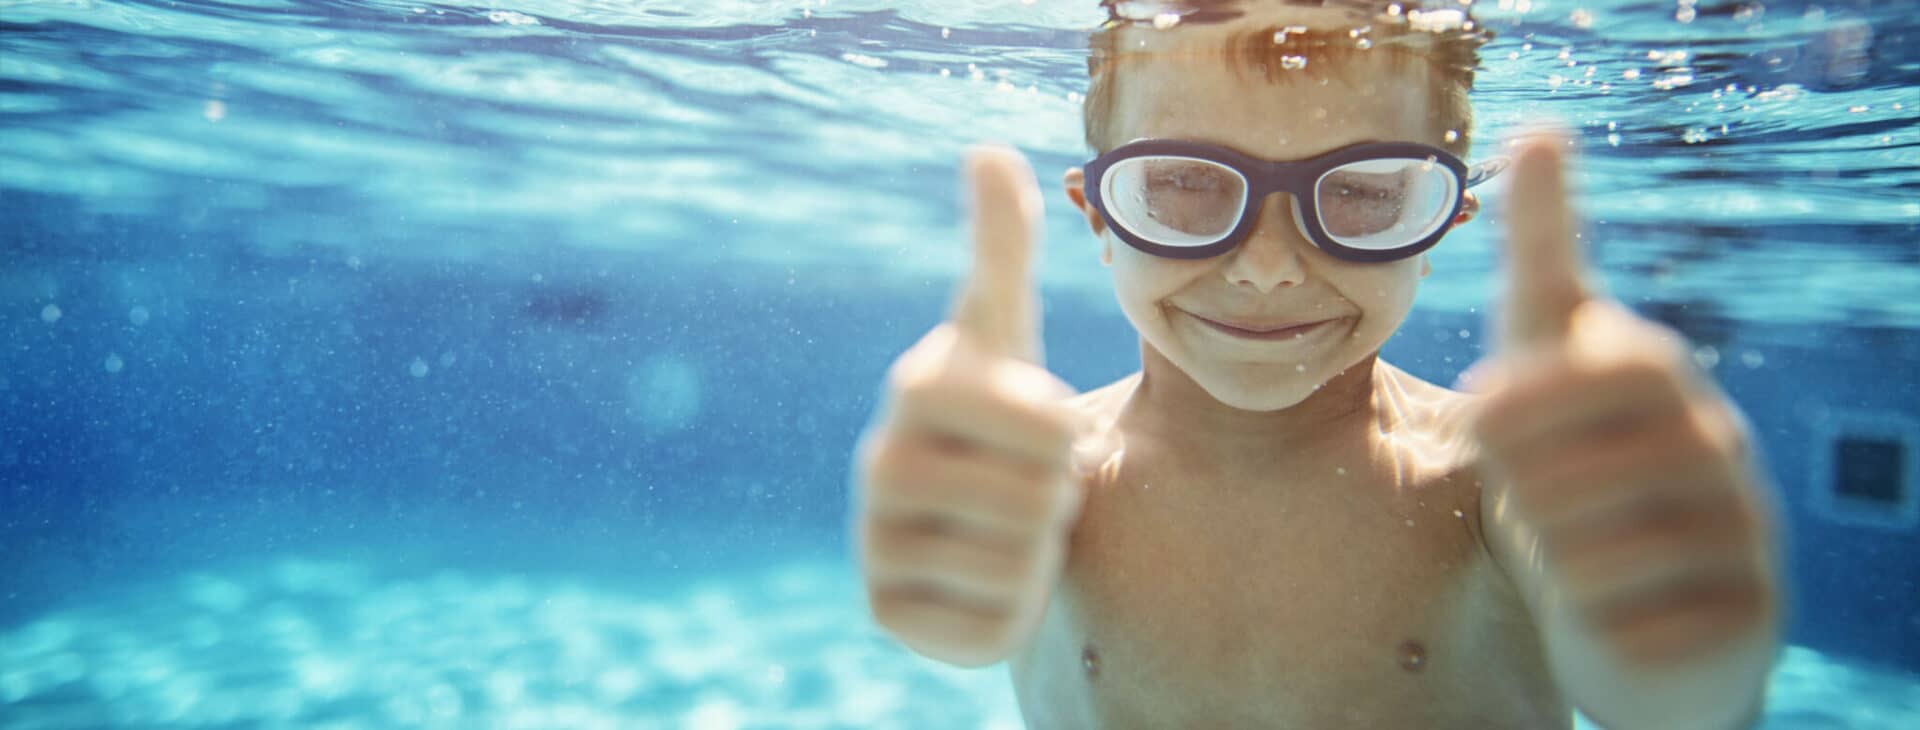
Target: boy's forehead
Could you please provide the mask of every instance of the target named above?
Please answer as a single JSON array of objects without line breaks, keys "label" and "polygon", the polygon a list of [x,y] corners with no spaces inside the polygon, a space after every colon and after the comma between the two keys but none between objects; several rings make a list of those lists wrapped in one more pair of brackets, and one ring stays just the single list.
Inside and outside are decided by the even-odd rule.
[{"label": "boy's forehead", "polygon": [[1340,60],[1340,71],[1299,69],[1300,78],[1274,83],[1261,73],[1236,66],[1245,63],[1228,49],[1249,34],[1269,31],[1339,33],[1365,26],[1367,18],[1342,9],[1257,3],[1260,10],[1226,22],[1174,26],[1170,28],[1134,27],[1121,29],[1117,51],[1130,57],[1120,65],[1119,86],[1109,128],[1116,142],[1145,137],[1193,139],[1231,146],[1252,154],[1280,159],[1311,156],[1362,141],[1411,140],[1434,142],[1432,84],[1416,70],[1390,63],[1384,54],[1352,54]]}]

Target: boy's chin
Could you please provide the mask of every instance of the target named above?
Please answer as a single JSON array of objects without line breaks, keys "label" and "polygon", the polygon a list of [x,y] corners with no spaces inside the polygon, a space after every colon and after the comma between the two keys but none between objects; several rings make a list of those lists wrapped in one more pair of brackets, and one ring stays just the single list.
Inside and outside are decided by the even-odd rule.
[{"label": "boy's chin", "polygon": [[1262,412],[1283,410],[1301,404],[1323,387],[1323,382],[1304,373],[1295,372],[1289,377],[1278,377],[1268,374],[1264,377],[1257,373],[1216,374],[1212,377],[1197,379],[1199,385],[1223,405],[1240,410]]}]

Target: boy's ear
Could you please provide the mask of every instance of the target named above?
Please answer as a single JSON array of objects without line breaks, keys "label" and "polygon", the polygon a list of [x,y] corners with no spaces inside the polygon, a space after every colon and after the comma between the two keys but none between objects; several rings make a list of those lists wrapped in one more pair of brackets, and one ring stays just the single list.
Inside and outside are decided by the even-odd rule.
[{"label": "boy's ear", "polygon": [[1077,166],[1066,171],[1063,180],[1063,187],[1069,199],[1085,217],[1091,230],[1097,235],[1104,234],[1104,222],[1090,204],[1085,195],[1085,182],[1084,171]]},{"label": "boy's ear", "polygon": [[1111,265],[1111,243],[1105,238],[1105,223],[1096,210],[1091,207],[1085,195],[1085,178],[1083,168],[1075,167],[1068,169],[1063,178],[1063,187],[1067,196],[1085,218],[1091,231],[1102,241],[1102,251],[1101,260],[1103,264]]},{"label": "boy's ear", "polygon": [[1476,195],[1469,191],[1463,194],[1463,203],[1460,211],[1454,219],[1452,224],[1456,226],[1466,223],[1475,217],[1480,208],[1480,204]]}]

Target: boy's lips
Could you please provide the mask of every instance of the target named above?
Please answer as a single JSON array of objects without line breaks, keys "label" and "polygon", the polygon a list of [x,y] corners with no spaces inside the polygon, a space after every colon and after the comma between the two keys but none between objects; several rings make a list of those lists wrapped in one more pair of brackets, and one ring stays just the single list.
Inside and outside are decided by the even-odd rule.
[{"label": "boy's lips", "polygon": [[1241,338],[1265,340],[1284,340],[1299,337],[1311,332],[1318,326],[1334,320],[1324,320],[1263,323],[1229,319],[1217,319],[1187,312],[1196,319],[1221,332]]}]

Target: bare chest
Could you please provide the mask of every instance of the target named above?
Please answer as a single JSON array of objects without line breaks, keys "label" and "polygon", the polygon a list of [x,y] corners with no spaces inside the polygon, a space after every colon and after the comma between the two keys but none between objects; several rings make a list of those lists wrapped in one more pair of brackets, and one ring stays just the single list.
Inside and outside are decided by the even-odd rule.
[{"label": "bare chest", "polygon": [[1216,727],[1505,726],[1469,703],[1525,701],[1542,690],[1540,677],[1490,684],[1483,675],[1506,664],[1539,663],[1530,623],[1501,600],[1478,536],[1477,486],[1470,477],[1414,474],[1368,465],[1309,467],[1292,474],[1226,476],[1196,472],[1144,454],[1093,480],[1062,579],[1036,638],[1012,669],[1030,727]]}]

